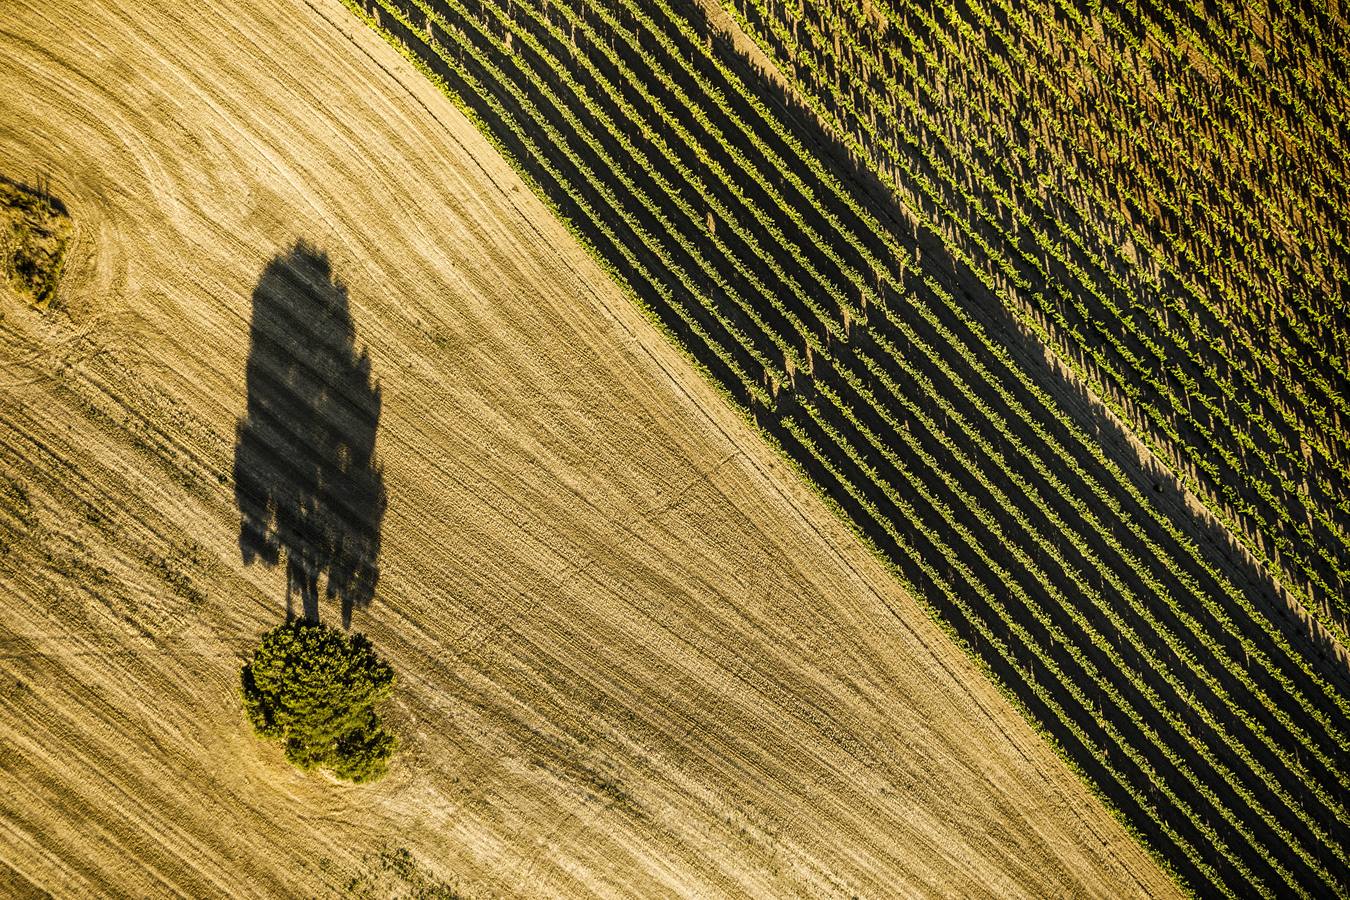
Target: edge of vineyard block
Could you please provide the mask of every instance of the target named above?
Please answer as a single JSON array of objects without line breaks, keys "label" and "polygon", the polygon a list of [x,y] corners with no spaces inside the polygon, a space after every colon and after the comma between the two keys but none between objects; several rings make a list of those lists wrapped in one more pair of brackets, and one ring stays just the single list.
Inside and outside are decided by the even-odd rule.
[{"label": "edge of vineyard block", "polygon": [[[1145,836],[1139,831],[1079,766],[1065,748],[1040,722],[976,651],[910,583],[890,557],[853,520],[833,497],[827,494],[769,432],[760,425],[751,412],[730,393],[659,316],[655,309],[643,300],[568,216],[555,205],[535,180],[493,134],[464,99],[391,32],[366,13],[357,0],[340,0],[344,7],[385,40],[421,74],[437,87],[470,122],[594,261],[602,269],[645,317],[731,408],[740,419],[752,429],[795,474],[799,481],[865,546],[872,557],[899,582],[906,593],[979,670],[1079,780],[1091,794],[1189,898],[1198,896],[1195,890]],[[743,31],[745,25],[734,8],[728,12]]]}]

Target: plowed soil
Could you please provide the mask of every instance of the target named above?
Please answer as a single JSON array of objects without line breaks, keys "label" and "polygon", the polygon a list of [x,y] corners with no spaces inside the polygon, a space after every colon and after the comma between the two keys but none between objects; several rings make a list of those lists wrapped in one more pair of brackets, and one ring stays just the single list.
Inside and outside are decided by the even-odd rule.
[{"label": "plowed soil", "polygon": [[[450,103],[338,2],[8,3],[0,21],[0,172],[20,181],[46,175],[77,229],[53,308],[38,312],[10,294],[0,304],[0,894],[243,895],[413,894],[448,887],[467,895],[1168,895],[1172,885],[908,595],[611,282]],[[352,619],[392,661],[401,679],[387,716],[404,741],[386,780],[360,788],[298,773],[248,730],[237,695],[238,667],[260,634],[286,616],[285,569],[242,562],[234,460],[259,274],[300,243],[324,256],[347,293],[352,358],[367,352],[378,413],[375,449],[385,491],[375,600]],[[265,336],[305,368],[315,356],[315,323],[274,315]]]}]

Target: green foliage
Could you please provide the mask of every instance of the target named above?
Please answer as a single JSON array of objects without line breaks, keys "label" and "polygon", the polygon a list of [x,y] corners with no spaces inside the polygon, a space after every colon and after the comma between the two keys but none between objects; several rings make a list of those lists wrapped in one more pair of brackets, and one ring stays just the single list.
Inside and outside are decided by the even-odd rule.
[{"label": "green foliage", "polygon": [[264,635],[251,661],[241,671],[242,695],[246,712],[259,736],[283,741],[287,759],[305,771],[326,768],[339,778],[359,783],[375,780],[384,774],[397,740],[380,722],[374,707],[391,694],[395,679],[391,666],[377,655],[368,639],[359,634],[348,636],[336,628],[300,620],[278,626]]}]

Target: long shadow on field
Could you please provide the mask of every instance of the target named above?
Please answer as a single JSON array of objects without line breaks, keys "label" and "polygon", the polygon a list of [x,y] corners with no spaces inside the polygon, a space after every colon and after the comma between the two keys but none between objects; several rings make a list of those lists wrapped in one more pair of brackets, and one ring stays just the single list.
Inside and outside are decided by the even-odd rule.
[{"label": "long shadow on field", "polygon": [[294,597],[299,594],[305,619],[318,622],[320,581],[328,598],[340,601],[344,628],[350,624],[352,610],[370,604],[379,576],[380,530],[387,502],[382,472],[373,452],[381,409],[381,388],[371,380],[371,362],[364,348],[358,355],[346,288],[333,274],[327,255],[301,240],[266,265],[252,294],[251,346],[246,368],[247,411],[238,424],[234,473],[240,518],[239,543],[243,561],[275,566],[284,556],[287,578],[287,614],[293,617]]}]

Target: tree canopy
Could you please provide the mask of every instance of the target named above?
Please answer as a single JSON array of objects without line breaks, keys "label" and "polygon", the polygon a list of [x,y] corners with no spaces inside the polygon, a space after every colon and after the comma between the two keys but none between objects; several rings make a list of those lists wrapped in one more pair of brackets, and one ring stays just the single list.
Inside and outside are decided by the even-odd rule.
[{"label": "tree canopy", "polygon": [[280,625],[265,634],[252,659],[241,670],[242,693],[246,712],[258,735],[283,742],[287,759],[304,770],[327,769],[340,778],[358,783],[377,779],[384,774],[397,740],[381,723],[374,706],[390,695],[396,678],[391,666],[377,655],[368,639],[360,634],[348,636],[338,629],[301,619]]}]

